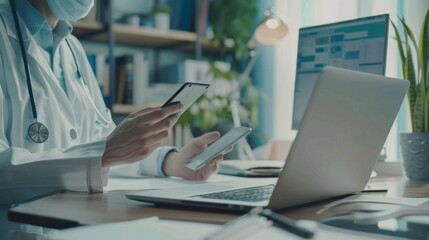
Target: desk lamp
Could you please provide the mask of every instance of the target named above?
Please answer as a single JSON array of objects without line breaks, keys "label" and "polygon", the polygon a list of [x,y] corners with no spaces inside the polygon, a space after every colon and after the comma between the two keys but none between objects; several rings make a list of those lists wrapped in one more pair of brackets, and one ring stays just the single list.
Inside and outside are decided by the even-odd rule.
[{"label": "desk lamp", "polygon": [[[273,45],[277,43],[285,37],[288,31],[288,28],[284,21],[276,14],[271,10],[266,10],[264,14],[265,16],[263,20],[259,23],[254,32],[253,36],[257,43],[264,45]],[[248,78],[255,64],[257,59],[257,55],[256,50],[252,50],[250,53],[251,58],[248,63],[243,73],[239,76],[238,83],[233,85],[236,88],[232,97],[231,104],[231,111],[234,124],[235,128],[241,126],[238,110],[239,103],[240,99],[240,92],[239,88],[240,84]],[[243,138],[237,143],[238,153],[239,159],[243,159],[254,160],[255,158],[251,149],[245,138]]]}]

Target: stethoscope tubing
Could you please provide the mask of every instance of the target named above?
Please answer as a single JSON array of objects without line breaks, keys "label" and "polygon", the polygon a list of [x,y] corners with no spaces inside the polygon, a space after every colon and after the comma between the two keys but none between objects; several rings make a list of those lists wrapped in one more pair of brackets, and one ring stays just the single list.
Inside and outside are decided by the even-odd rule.
[{"label": "stethoscope tubing", "polygon": [[99,118],[101,118],[102,122],[104,122],[104,125],[100,123],[102,126],[106,126],[112,123],[112,119],[106,119],[100,112],[96,106],[91,95],[86,81],[80,70],[76,57],[68,40],[67,39],[65,40],[71,52],[74,62],[76,66],[76,73],[77,77],[80,81],[83,87],[85,94],[89,100],[92,106]]},{"label": "stethoscope tubing", "polygon": [[31,104],[33,116],[36,121],[38,116],[35,104],[34,95],[32,89],[32,84],[29,72],[29,66],[27,57],[24,51],[25,48],[22,34],[20,25],[17,14],[15,2],[14,0],[9,0],[12,10],[14,21],[18,36],[23,62],[24,64],[27,83],[27,87],[30,97]]}]

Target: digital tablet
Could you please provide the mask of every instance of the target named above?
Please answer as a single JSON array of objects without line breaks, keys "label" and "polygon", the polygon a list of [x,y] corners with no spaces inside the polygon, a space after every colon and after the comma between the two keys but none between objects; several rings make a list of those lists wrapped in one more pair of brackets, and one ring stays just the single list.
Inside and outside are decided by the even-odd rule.
[{"label": "digital tablet", "polygon": [[187,82],[186,82],[161,106],[164,107],[179,103],[181,103],[183,106],[182,110],[180,114],[181,114],[187,110],[195,101],[205,93],[210,86],[210,84],[203,83]]},{"label": "digital tablet", "polygon": [[208,147],[188,161],[188,162],[185,166],[190,169],[196,171],[203,167],[206,163],[212,159],[217,155],[235,143],[243,137],[249,134],[253,129],[246,127],[236,127],[227,132],[227,133],[211,144]]}]

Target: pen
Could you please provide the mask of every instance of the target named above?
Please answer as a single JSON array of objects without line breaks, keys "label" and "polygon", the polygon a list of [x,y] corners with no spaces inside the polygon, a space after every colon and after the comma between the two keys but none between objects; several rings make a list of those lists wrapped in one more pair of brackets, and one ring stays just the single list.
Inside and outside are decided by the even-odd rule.
[{"label": "pen", "polygon": [[275,213],[269,209],[265,209],[263,210],[260,208],[253,211],[258,212],[258,215],[262,216],[268,219],[269,220],[273,221],[274,226],[276,226],[286,231],[296,235],[303,238],[307,238],[308,239],[313,237],[314,236],[314,232],[300,226],[299,226],[292,220],[276,213]]}]

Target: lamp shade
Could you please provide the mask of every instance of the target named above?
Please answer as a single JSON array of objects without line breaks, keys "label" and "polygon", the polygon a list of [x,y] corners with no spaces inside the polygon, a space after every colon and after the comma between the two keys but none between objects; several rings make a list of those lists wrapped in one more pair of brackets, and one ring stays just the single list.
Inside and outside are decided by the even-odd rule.
[{"label": "lamp shade", "polygon": [[259,24],[255,31],[254,35],[256,40],[260,43],[266,45],[271,45],[275,44],[280,41],[283,37],[285,37],[288,32],[288,28],[286,24],[276,15],[270,10],[267,10],[264,20]]}]

